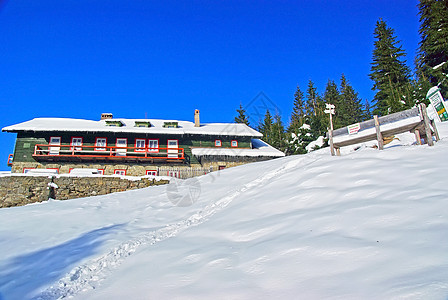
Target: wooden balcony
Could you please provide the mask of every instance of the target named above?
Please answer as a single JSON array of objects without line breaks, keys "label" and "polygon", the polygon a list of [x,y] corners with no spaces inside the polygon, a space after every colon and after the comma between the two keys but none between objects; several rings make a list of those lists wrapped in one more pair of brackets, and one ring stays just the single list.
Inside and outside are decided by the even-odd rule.
[{"label": "wooden balcony", "polygon": [[184,148],[149,148],[106,146],[84,146],[62,145],[38,144],[35,147],[33,157],[39,161],[68,161],[75,162],[86,161],[121,162],[143,162],[147,163],[168,162],[181,162],[185,161]]}]

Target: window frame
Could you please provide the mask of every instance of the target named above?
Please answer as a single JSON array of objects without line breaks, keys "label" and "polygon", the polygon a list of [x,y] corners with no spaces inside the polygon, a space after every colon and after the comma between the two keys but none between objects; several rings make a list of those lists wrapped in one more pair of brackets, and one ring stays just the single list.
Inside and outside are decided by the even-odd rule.
[{"label": "window frame", "polygon": [[[135,139],[135,144],[134,144],[135,146],[134,151],[137,152],[145,152],[147,148],[146,149],[147,144],[146,143],[146,139],[138,138]],[[137,143],[140,142],[143,141],[144,145],[143,147],[139,147],[138,148]]]},{"label": "window frame", "polygon": [[[233,148],[237,148],[238,146],[238,141],[236,140],[231,140],[231,147]],[[236,143],[236,145],[233,144]]]},{"label": "window frame", "polygon": [[[71,137],[71,140],[70,145],[74,147],[70,147],[70,151],[71,150],[79,151],[82,150],[83,141],[83,137]],[[81,140],[81,144],[80,145],[76,144],[73,143],[74,138],[75,139],[79,139]]]},{"label": "window frame", "polygon": [[215,139],[215,147],[222,147],[222,140],[218,139]]},{"label": "window frame", "polygon": [[[107,149],[107,138],[105,137],[96,137],[95,142],[95,146],[94,151],[106,151]],[[104,147],[102,146],[98,146],[98,140],[100,139],[104,139],[105,141]]]},{"label": "window frame", "polygon": [[[159,139],[148,139],[147,150],[147,152],[156,153],[160,152],[159,151],[159,141],[160,143]],[[150,141],[157,141],[157,148],[154,148],[150,147]]]},{"label": "window frame", "polygon": [[[145,173],[146,175],[157,176],[158,172],[157,170],[146,170]],[[153,172],[156,174],[147,174],[151,172]]]},{"label": "window frame", "polygon": [[[124,169],[114,169],[114,175],[126,176],[126,170]],[[117,171],[122,172],[124,172],[124,174],[120,174],[116,173]]]}]

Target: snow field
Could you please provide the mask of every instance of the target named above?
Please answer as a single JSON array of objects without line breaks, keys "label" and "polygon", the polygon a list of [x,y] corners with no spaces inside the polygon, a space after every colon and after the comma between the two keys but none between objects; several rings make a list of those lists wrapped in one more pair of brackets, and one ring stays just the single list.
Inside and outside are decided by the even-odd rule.
[{"label": "snow field", "polygon": [[189,207],[176,207],[170,201],[163,186],[102,196],[66,201],[56,201],[0,210],[0,250],[4,254],[0,260],[0,299],[54,299],[72,296],[77,299],[239,299],[255,298],[346,299],[445,299],[448,292],[448,244],[443,242],[448,231],[447,192],[444,173],[448,141],[448,126],[439,124],[442,139],[433,147],[412,145],[412,135],[401,135],[382,152],[363,146],[359,151],[344,149],[342,157],[331,157],[327,148],[306,155],[289,157],[237,167],[209,174],[198,178],[201,189],[199,199]]}]

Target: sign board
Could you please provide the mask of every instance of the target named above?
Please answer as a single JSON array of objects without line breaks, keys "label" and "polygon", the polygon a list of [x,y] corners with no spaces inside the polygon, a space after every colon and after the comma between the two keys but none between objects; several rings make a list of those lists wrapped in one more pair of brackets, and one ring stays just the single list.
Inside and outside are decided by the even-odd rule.
[{"label": "sign board", "polygon": [[426,98],[430,100],[430,102],[433,106],[436,111],[440,121],[448,121],[448,113],[447,109],[446,104],[440,92],[440,89],[436,86],[430,89],[427,94]]},{"label": "sign board", "polygon": [[360,123],[355,123],[357,124],[354,124],[347,126],[348,131],[349,135],[358,133],[358,132],[360,129]]}]

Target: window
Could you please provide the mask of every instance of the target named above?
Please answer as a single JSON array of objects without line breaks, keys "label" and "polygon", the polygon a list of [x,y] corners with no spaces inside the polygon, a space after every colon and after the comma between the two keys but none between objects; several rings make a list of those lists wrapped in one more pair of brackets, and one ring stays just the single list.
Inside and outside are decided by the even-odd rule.
[{"label": "window", "polygon": [[[61,145],[61,137],[50,137],[50,145]],[[59,155],[60,149],[60,147],[49,147],[49,155]]]},{"label": "window", "polygon": [[106,126],[116,127],[120,127],[124,126],[124,123],[118,120],[106,120],[105,123],[106,121]]},{"label": "window", "polygon": [[116,141],[116,156],[126,156],[127,148],[127,138],[117,138]]},{"label": "window", "polygon": [[231,147],[238,147],[238,141],[236,140],[232,140],[231,143]]},{"label": "window", "polygon": [[136,146],[135,151],[138,152],[144,152],[146,147],[146,140],[144,139],[136,139],[135,142],[135,148]]},{"label": "window", "polygon": [[135,125],[133,126],[138,127],[150,127],[152,126],[150,122],[148,121],[135,121]]},{"label": "window", "polygon": [[106,151],[107,141],[107,139],[105,138],[96,138],[95,145],[96,148],[93,150],[98,151]]},{"label": "window", "polygon": [[157,171],[155,170],[146,170],[146,175],[157,176]]},{"label": "window", "polygon": [[215,146],[217,147],[221,147],[222,145],[222,144],[221,140],[215,140]]},{"label": "window", "polygon": [[174,177],[179,178],[179,171],[168,171],[168,174],[167,175],[171,177]]},{"label": "window", "polygon": [[174,122],[164,122],[163,127],[166,128],[178,128],[179,126],[178,127],[178,122],[172,121]]},{"label": "window", "polygon": [[34,168],[23,168],[23,173],[25,174],[29,172],[31,170],[36,169]]},{"label": "window", "polygon": [[115,169],[114,172],[115,175],[126,175],[126,170],[122,169]]},{"label": "window", "polygon": [[[83,139],[81,138],[83,137],[72,137],[71,141],[71,145],[74,146],[82,146]],[[82,147],[71,147],[71,150],[82,150]]]},{"label": "window", "polygon": [[167,140],[167,158],[179,158],[179,153],[178,142],[177,138],[176,140],[172,139],[174,140]]},{"label": "window", "polygon": [[148,152],[159,152],[159,148],[158,150],[159,144],[159,140],[157,139],[149,139],[148,142]]},{"label": "window", "polygon": [[104,175],[105,171],[104,169],[98,169],[98,174]]}]

